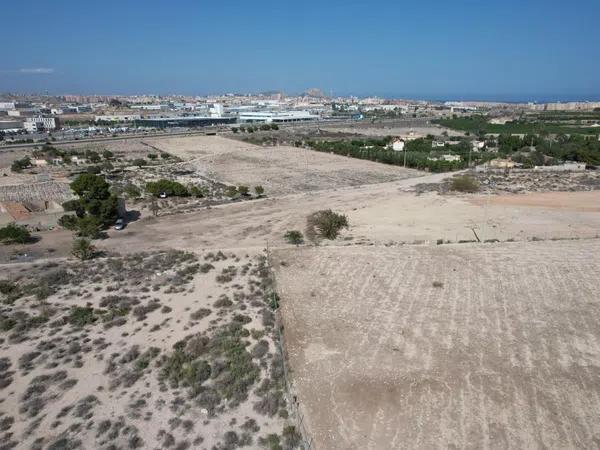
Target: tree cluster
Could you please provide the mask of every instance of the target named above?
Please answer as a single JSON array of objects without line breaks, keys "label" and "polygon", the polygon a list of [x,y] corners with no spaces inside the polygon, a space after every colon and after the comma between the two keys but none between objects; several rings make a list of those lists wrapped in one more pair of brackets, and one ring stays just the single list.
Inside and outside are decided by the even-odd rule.
[{"label": "tree cluster", "polygon": [[63,207],[68,211],[74,211],[76,215],[66,215],[60,218],[59,224],[68,229],[77,231],[80,236],[91,238],[97,238],[100,234],[101,230],[114,223],[118,216],[118,198],[110,192],[110,186],[102,176],[86,173],[78,176],[71,184],[71,188],[79,197],[78,199],[63,203]]}]

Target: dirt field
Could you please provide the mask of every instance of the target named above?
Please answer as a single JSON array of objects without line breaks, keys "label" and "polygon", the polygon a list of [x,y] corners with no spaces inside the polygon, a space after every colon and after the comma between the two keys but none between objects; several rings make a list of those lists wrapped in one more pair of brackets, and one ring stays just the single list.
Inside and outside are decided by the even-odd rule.
[{"label": "dirt field", "polygon": [[425,173],[410,169],[357,160],[288,146],[263,147],[217,136],[200,136],[183,138],[159,139],[148,142],[155,147],[184,159],[200,173],[205,176],[227,184],[254,186],[262,185],[270,196],[376,183],[386,182],[424,175]]},{"label": "dirt field", "polygon": [[389,248],[311,248],[275,252],[274,258],[285,326],[288,355],[299,400],[317,449],[463,448],[594,448],[600,440],[600,386],[598,382],[600,359],[600,288],[596,280],[600,265],[600,240],[589,241]]}]

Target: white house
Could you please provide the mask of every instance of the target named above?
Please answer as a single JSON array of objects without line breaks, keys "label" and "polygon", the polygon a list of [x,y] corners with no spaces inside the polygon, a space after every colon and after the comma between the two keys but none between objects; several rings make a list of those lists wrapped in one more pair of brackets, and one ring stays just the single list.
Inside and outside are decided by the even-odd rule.
[{"label": "white house", "polygon": [[392,149],[395,151],[404,151],[405,143],[406,142],[402,139],[397,139],[393,141],[392,145]]}]

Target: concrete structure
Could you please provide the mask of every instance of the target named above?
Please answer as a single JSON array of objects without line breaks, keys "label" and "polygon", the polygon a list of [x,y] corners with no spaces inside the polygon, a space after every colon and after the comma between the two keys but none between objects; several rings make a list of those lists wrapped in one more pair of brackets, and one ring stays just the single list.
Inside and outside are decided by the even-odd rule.
[{"label": "concrete structure", "polygon": [[13,102],[0,102],[0,110],[4,110],[5,111],[10,110],[14,110],[15,108],[15,103]]},{"label": "concrete structure", "polygon": [[26,118],[24,124],[24,128],[29,132],[35,132],[47,130],[53,130],[59,128],[59,122],[57,118],[51,117],[45,117],[40,116],[36,117],[32,117]]},{"label": "concrete structure", "polygon": [[7,132],[17,132],[23,130],[24,126],[22,121],[12,120],[3,120],[1,121],[0,122],[0,131]]},{"label": "concrete structure", "polygon": [[245,111],[239,113],[239,118],[240,122],[246,122],[250,123],[254,122],[271,123],[282,123],[304,121],[311,121],[318,120],[320,116],[314,115],[307,111],[283,111],[279,112],[275,111]]},{"label": "concrete structure", "polygon": [[224,108],[222,104],[221,104],[216,103],[211,106],[210,106],[208,111],[210,117],[222,117],[224,113]]},{"label": "concrete structure", "polygon": [[517,163],[509,159],[505,159],[497,158],[496,159],[490,160],[488,164],[488,167],[492,168],[501,169],[510,169],[516,167]]},{"label": "concrete structure", "polygon": [[235,117],[215,117],[193,116],[187,117],[178,117],[156,118],[141,118],[134,121],[134,126],[139,127],[165,128],[178,127],[198,127],[216,125],[222,125],[235,123]]},{"label": "concrete structure", "polygon": [[586,164],[579,162],[566,162],[560,165],[540,166],[535,166],[533,170],[540,171],[551,171],[555,172],[572,171],[586,171]]},{"label": "concrete structure", "polygon": [[95,122],[132,122],[141,119],[141,115],[137,114],[122,114],[118,115],[103,115],[95,116]]}]

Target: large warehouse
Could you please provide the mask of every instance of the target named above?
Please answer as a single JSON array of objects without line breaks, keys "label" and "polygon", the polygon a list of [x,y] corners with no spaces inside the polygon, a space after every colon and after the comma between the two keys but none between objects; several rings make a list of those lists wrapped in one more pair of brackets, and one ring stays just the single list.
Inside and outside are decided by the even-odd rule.
[{"label": "large warehouse", "polygon": [[239,118],[240,122],[251,122],[281,123],[318,120],[320,116],[314,115],[307,111],[243,111],[239,113]]},{"label": "large warehouse", "polygon": [[188,117],[177,117],[155,118],[141,118],[134,121],[135,126],[142,127],[164,128],[177,127],[200,127],[213,125],[230,124],[235,123],[236,119],[235,117],[207,117],[192,116]]}]

